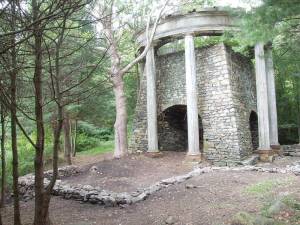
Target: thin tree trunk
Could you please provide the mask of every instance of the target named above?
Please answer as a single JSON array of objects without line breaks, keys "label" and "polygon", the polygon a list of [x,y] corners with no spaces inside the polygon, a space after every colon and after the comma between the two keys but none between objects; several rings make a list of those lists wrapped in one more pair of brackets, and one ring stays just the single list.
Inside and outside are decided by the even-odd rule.
[{"label": "thin tree trunk", "polygon": [[70,165],[72,164],[71,157],[71,152],[72,148],[71,139],[70,125],[70,121],[69,117],[66,112],[65,114],[63,126],[64,134],[64,156],[66,161],[68,165]]},{"label": "thin tree trunk", "polygon": [[5,139],[5,117],[4,112],[5,114],[4,106],[5,105],[1,104],[1,161],[2,165],[1,184],[1,193],[0,212],[0,225],[2,225],[2,208],[4,207],[5,201],[6,182],[6,164]]},{"label": "thin tree trunk", "polygon": [[[51,193],[56,182],[58,174],[58,152],[60,144],[60,138],[63,127],[63,123],[64,121],[63,116],[62,95],[60,92],[60,67],[59,63],[60,53],[59,49],[63,39],[63,31],[59,40],[59,41],[56,46],[55,67],[55,83],[54,87],[56,95],[55,98],[58,100],[56,101],[57,107],[57,121],[55,122],[56,126],[54,133],[53,152],[53,175],[49,185],[44,193],[43,200],[43,210],[44,224],[47,225],[51,225],[52,223],[50,220],[49,213],[49,209],[51,197]],[[53,77],[51,73],[52,78],[53,80]]]},{"label": "thin tree trunk", "polygon": [[127,146],[127,117],[126,100],[124,88],[124,82],[121,76],[115,76],[117,77],[113,77],[113,87],[115,96],[116,106],[116,120],[114,125],[115,135],[115,147],[114,156],[115,158],[119,158],[123,156],[128,153]]},{"label": "thin tree trunk", "polygon": [[300,146],[300,77],[296,77],[295,80],[296,86],[295,84],[296,88],[296,97],[297,99],[296,98],[297,106],[297,114],[298,130],[298,142]]},{"label": "thin tree trunk", "polygon": [[111,1],[106,13],[110,14],[102,21],[104,29],[105,34],[110,44],[108,51],[109,56],[110,54],[111,68],[111,80],[113,84],[114,95],[115,95],[116,118],[114,126],[115,136],[115,141],[114,158],[120,158],[127,153],[127,119],[126,100],[124,88],[123,74],[121,72],[121,60],[120,56],[118,52],[117,43],[113,33],[112,23],[112,19],[113,11],[114,1]]},{"label": "thin tree trunk", "polygon": [[[44,188],[44,144],[45,134],[43,116],[43,103],[42,80],[42,29],[40,23],[36,22],[33,27],[34,41],[34,51],[35,61],[34,76],[33,80],[34,84],[35,100],[35,107],[36,129],[37,134],[35,148],[35,159],[34,163],[35,171],[35,182],[34,186],[35,192],[35,200],[34,225],[47,225],[51,224],[50,222],[47,202],[45,200],[46,194]],[[39,14],[39,7],[36,0],[32,0],[33,21],[37,21]]]},{"label": "thin tree trunk", "polygon": [[12,150],[13,178],[13,185],[14,205],[14,224],[17,225],[21,224],[20,215],[19,197],[18,182],[19,173],[18,170],[18,151],[17,142],[16,111],[16,74],[12,72],[11,77],[11,128],[11,140]]},{"label": "thin tree trunk", "polygon": [[[54,112],[53,115],[51,117],[51,126],[54,138],[55,136],[56,131],[58,128],[58,124],[59,126],[58,121],[58,119],[56,114]],[[58,143],[58,151],[62,150],[61,149],[61,146],[59,141]]]},{"label": "thin tree trunk", "polygon": [[1,183],[1,197],[0,208],[3,208],[5,203],[6,181],[6,160],[5,141],[5,137],[6,133],[5,124],[5,113],[4,106],[5,105],[1,104],[1,162],[2,166]]},{"label": "thin tree trunk", "polygon": [[75,118],[74,127],[74,133],[72,143],[73,143],[72,146],[72,154],[74,158],[76,155],[76,147],[77,133],[78,120],[76,119]]},{"label": "thin tree trunk", "polygon": [[169,0],[165,1],[163,6],[161,7],[153,25],[152,30],[150,36],[148,34],[151,18],[149,14],[146,31],[147,35],[147,43],[142,53],[124,67],[122,67],[121,62],[121,57],[118,48],[117,39],[114,34],[113,25],[113,10],[115,2],[116,1],[112,0],[103,8],[107,14],[103,20],[101,20],[104,29],[103,30],[110,46],[109,45],[108,52],[110,57],[111,65],[111,69],[110,74],[113,85],[114,95],[115,93],[116,109],[116,120],[114,125],[115,137],[115,144],[114,157],[119,158],[128,153],[127,132],[127,119],[126,100],[124,88],[124,83],[123,78],[126,72],[127,72],[135,65],[143,59],[146,55],[149,49],[154,38],[155,33],[158,23],[165,8],[169,1]]},{"label": "thin tree trunk", "polygon": [[[10,109],[11,115],[11,140],[12,150],[13,178],[13,184],[14,206],[14,225],[21,225],[20,211],[19,198],[18,179],[19,175],[18,168],[18,158],[17,135],[17,126],[16,119],[17,113],[16,100],[17,84],[16,86],[17,72],[17,63],[16,56],[17,58],[15,43],[15,36],[13,36],[11,40],[11,45],[13,46],[11,52],[11,64],[12,70],[10,73],[10,82],[11,88],[10,92],[11,96],[10,95],[11,101]],[[12,19],[11,26],[13,31],[15,30],[16,6],[16,2],[12,1],[11,7],[12,11]]]}]

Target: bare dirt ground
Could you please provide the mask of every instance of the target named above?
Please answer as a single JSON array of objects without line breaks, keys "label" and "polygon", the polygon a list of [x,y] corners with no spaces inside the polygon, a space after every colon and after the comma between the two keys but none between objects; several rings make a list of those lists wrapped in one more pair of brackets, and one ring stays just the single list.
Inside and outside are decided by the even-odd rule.
[{"label": "bare dirt ground", "polygon": [[[118,207],[112,208],[106,208],[102,206],[83,203],[70,200],[65,200],[60,197],[53,197],[51,203],[51,217],[55,225],[163,225],[171,218],[172,224],[183,225],[221,225],[230,224],[232,216],[241,211],[245,211],[251,213],[259,213],[265,203],[266,199],[274,199],[279,196],[289,194],[293,195],[300,199],[300,178],[290,174],[281,174],[254,172],[237,172],[231,171],[221,172],[216,171],[195,177],[183,183],[171,186],[152,195],[145,201],[122,208]],[[117,180],[122,177],[128,179],[121,179],[119,186],[115,190],[129,190],[137,185],[143,186],[169,176],[181,174],[190,169],[188,165],[182,164],[184,153],[172,153],[161,158],[148,158],[144,156],[135,156],[137,159],[130,157],[121,160],[105,161],[96,164],[99,169],[103,173],[93,177],[87,178],[83,174],[70,179],[70,182],[81,181],[90,181],[103,186],[110,187],[118,184]],[[30,201],[21,203],[22,213],[23,225],[32,224],[34,201]],[[8,206],[4,211],[4,224],[8,225],[12,224],[12,206]],[[104,178],[104,173],[106,177],[118,177],[114,180],[101,183]],[[271,183],[275,184],[264,189],[258,184]],[[282,163],[276,162],[283,166],[287,163],[285,158]],[[196,186],[196,188],[187,188],[187,184]],[[87,170],[91,166],[86,166],[86,176],[89,176]],[[254,192],[250,193],[251,186]],[[258,188],[256,191],[256,184]]]},{"label": "bare dirt ground", "polygon": [[99,162],[106,160],[112,160],[113,158],[113,153],[111,152],[106,152],[108,153],[104,153],[93,155],[77,155],[77,156],[72,158],[72,162],[74,165],[78,165],[82,166],[91,164]]},{"label": "bare dirt ground", "polygon": [[[106,160],[96,163],[84,166],[84,170],[80,175],[67,178],[63,180],[73,184],[88,184],[94,186],[98,186],[106,190],[118,192],[128,192],[135,191],[139,188],[142,188],[150,185],[162,179],[168,178],[172,176],[183,174],[188,172],[192,169],[192,165],[183,163],[186,154],[183,152],[164,152],[162,157],[156,158],[147,157],[143,154],[137,155],[131,155],[121,159]],[[96,166],[98,172],[90,172],[89,170],[92,166]]]}]

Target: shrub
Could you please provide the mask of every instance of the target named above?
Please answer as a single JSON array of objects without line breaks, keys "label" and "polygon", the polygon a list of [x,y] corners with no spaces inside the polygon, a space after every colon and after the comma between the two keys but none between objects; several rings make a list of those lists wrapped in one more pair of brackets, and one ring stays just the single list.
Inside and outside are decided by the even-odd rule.
[{"label": "shrub", "polygon": [[88,136],[87,134],[83,133],[79,133],[77,134],[76,145],[76,151],[79,152],[83,151],[88,150],[97,146],[100,144],[100,139],[95,137]]},{"label": "shrub", "polygon": [[78,133],[86,135],[88,137],[94,137],[99,139],[100,140],[105,141],[112,140],[113,138],[113,132],[112,128],[101,128],[94,126],[94,125],[87,122],[81,121],[79,121],[78,124]]}]

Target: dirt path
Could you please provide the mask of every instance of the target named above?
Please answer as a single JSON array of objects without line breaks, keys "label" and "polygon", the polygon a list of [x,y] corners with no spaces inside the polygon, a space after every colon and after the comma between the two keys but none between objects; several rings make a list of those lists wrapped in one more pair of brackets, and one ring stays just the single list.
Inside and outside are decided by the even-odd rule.
[{"label": "dirt path", "polygon": [[96,163],[98,163],[105,160],[109,160],[113,159],[113,153],[111,152],[106,152],[108,153],[103,153],[92,155],[77,155],[77,156],[72,158],[72,162],[74,165],[78,165],[82,166],[91,164]]}]

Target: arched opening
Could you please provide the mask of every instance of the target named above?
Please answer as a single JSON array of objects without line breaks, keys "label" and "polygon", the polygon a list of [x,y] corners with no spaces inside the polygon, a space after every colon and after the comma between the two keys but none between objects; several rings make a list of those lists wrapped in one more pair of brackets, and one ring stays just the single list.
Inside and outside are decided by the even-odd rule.
[{"label": "arched opening", "polygon": [[256,150],[259,146],[258,129],[258,117],[256,113],[257,112],[251,111],[251,113],[249,119],[249,123],[251,135],[251,139],[253,150]]},{"label": "arched opening", "polygon": [[[158,135],[159,135],[158,139],[159,149],[163,151],[187,151],[188,145],[188,140],[187,117],[187,109],[186,105],[175,105],[168,108],[161,113],[158,118]],[[203,130],[202,121],[199,115],[199,134],[200,152],[203,148]]]}]

